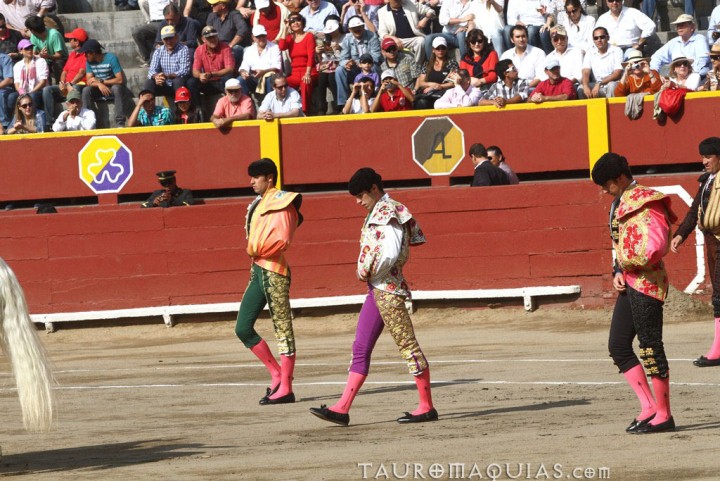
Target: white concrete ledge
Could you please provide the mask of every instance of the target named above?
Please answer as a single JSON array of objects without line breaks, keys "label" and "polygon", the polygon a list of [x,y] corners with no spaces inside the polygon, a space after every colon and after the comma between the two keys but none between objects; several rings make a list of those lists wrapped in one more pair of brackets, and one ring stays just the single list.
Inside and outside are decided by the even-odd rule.
[{"label": "white concrete ledge", "polygon": [[[78,322],[83,321],[161,316],[168,327],[173,327],[173,316],[178,315],[234,312],[238,311],[239,303],[228,303],[164,306],[124,309],[30,315],[34,323],[43,323],[48,331],[54,331],[53,323],[64,322]],[[499,289],[455,290],[431,291],[413,291],[413,300],[438,300],[523,298],[525,310],[531,311],[535,309],[534,298],[542,296],[573,295],[581,293],[580,285],[570,285],[566,286],[551,286]],[[330,307],[348,305],[358,305],[364,303],[365,295],[342,296],[295,299],[290,300],[292,308]]]}]

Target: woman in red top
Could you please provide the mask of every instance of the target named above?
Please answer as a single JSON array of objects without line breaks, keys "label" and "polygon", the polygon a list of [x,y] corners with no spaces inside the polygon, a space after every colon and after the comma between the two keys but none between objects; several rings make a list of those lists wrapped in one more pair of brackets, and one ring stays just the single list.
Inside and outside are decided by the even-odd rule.
[{"label": "woman in red top", "polygon": [[498,61],[498,56],[481,29],[473,29],[466,35],[466,55],[460,60],[460,69],[466,69],[471,75],[471,85],[478,88],[487,89],[491,85],[497,81],[497,75],[495,71],[495,66]]},{"label": "woman in red top", "polygon": [[287,77],[288,85],[300,92],[303,111],[306,115],[311,102],[313,87],[317,84],[318,76],[315,57],[316,44],[314,34],[304,31],[306,22],[304,17],[298,14],[293,14],[287,19],[291,33],[284,39],[280,39],[278,43],[281,50],[288,50],[291,60],[291,74]]}]

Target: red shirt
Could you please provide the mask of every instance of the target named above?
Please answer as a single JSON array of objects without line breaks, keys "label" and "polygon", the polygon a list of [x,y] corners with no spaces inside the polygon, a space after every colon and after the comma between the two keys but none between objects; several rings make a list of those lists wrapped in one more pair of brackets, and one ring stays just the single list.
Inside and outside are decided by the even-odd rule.
[{"label": "red shirt", "polygon": [[219,42],[217,51],[213,52],[209,50],[205,44],[199,46],[195,51],[192,69],[206,73],[217,72],[230,66],[232,74],[236,65],[230,48],[226,42]]},{"label": "red shirt", "polygon": [[[73,50],[69,53],[67,61],[63,69],[66,74],[65,81],[68,82],[74,81],[73,80],[80,70],[86,68],[86,59],[84,54],[78,54],[76,50]],[[84,75],[78,82],[84,83],[86,79],[85,79]]]},{"label": "red shirt", "polygon": [[379,101],[382,111],[388,112],[393,111],[399,111],[412,110],[412,103],[406,99],[404,95],[397,89],[392,99],[387,90],[381,93],[376,101]]},{"label": "red shirt", "polygon": [[269,13],[266,15],[261,11],[258,17],[258,23],[266,28],[268,39],[272,40],[277,39],[281,25],[281,12],[280,7],[271,0]]},{"label": "red shirt", "polygon": [[[480,78],[486,79],[486,85],[491,85],[496,82],[498,78],[495,69],[498,59],[497,53],[493,50],[488,55],[484,62],[481,64],[482,68],[482,74]],[[479,58],[475,58],[472,52],[469,52],[460,62],[460,69],[466,69],[472,78],[474,69],[473,66],[472,61],[479,61]]]},{"label": "red shirt", "polygon": [[577,93],[572,83],[568,78],[561,77],[559,82],[555,84],[552,84],[550,78],[539,83],[533,93],[540,93],[546,96],[554,96],[564,94],[568,94],[568,100],[573,100],[577,98]]}]

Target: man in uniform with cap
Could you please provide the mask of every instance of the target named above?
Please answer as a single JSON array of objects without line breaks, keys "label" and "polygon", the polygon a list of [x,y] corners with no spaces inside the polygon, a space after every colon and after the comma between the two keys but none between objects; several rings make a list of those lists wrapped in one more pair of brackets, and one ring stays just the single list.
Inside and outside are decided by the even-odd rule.
[{"label": "man in uniform with cap", "polygon": [[347,101],[349,93],[349,86],[360,71],[358,63],[362,55],[368,53],[373,59],[377,66],[382,60],[379,37],[374,33],[366,29],[364,20],[359,16],[355,16],[349,19],[348,26],[350,34],[345,36],[341,43],[341,51],[339,65],[335,72],[338,93],[337,100],[338,105],[344,105]]},{"label": "man in uniform with cap", "polygon": [[175,170],[157,172],[158,180],[163,189],[155,190],[146,201],[140,205],[144,208],[160,207],[164,208],[176,206],[193,205],[195,202],[192,193],[189,189],[183,189],[177,186],[176,181]]},{"label": "man in uniform with cap", "polygon": [[[282,404],[295,402],[292,384],[296,353],[289,294],[291,279],[290,267],[284,255],[291,243],[296,229],[302,222],[300,211],[302,195],[276,189],[278,171],[274,162],[267,157],[253,162],[248,167],[251,188],[258,195],[249,206],[246,221],[247,253],[252,259],[249,283],[243,295],[236,322],[235,333],[243,343],[266,367],[271,377],[270,386],[258,403],[262,405]],[[269,310],[280,356],[279,365],[267,344],[253,328],[258,317],[267,304]]]},{"label": "man in uniform with cap", "polygon": [[66,98],[66,110],[59,115],[53,124],[52,130],[56,132],[67,131],[92,130],[96,128],[96,117],[93,111],[83,107],[81,97],[81,93],[75,89],[71,89]]},{"label": "man in uniform with cap", "polygon": [[103,46],[96,39],[88,39],[77,52],[85,55],[87,61],[86,86],[82,92],[82,101],[83,105],[93,110],[97,117],[97,111],[93,107],[95,101],[107,101],[114,100],[116,126],[121,127],[125,126],[124,104],[125,96],[127,92],[123,70],[115,54],[108,52],[103,53]]},{"label": "man in uniform with cap", "polygon": [[55,103],[63,101],[72,89],[76,89],[80,93],[85,83],[86,67],[86,60],[85,55],[78,52],[88,37],[87,32],[81,28],[77,28],[72,31],[65,34],[65,38],[68,39],[71,49],[69,53],[67,61],[61,72],[58,85],[49,85],[43,88],[43,102],[48,122],[52,124],[55,120]]},{"label": "man in uniform with cap", "polygon": [[698,178],[700,186],[689,211],[676,231],[671,243],[671,250],[676,254],[680,246],[694,230],[697,226],[703,234],[709,274],[713,289],[712,302],[714,313],[714,340],[708,352],[694,361],[694,365],[700,367],[720,366],[720,263],[718,259],[720,251],[720,229],[717,223],[717,210],[720,192],[718,188],[720,165],[720,137],[709,137],[700,142],[699,150],[705,173]]},{"label": "man in uniform with cap", "polygon": [[651,56],[650,63],[651,70],[661,71],[662,67],[670,64],[673,58],[681,55],[694,60],[692,64],[692,71],[697,73],[704,77],[707,73],[709,69],[709,51],[706,39],[700,34],[696,33],[696,27],[694,19],[691,15],[685,14],[681,14],[672,24],[677,29],[678,36],[671,39]]},{"label": "man in uniform with cap", "polygon": [[554,101],[574,100],[577,99],[577,92],[572,82],[568,79],[562,76],[560,70],[560,62],[555,58],[550,57],[546,59],[545,68],[545,73],[549,79],[540,82],[527,101],[538,104],[545,102]]},{"label": "man in uniform with cap", "polygon": [[170,109],[166,107],[156,105],[155,100],[155,96],[151,90],[147,89],[143,89],[138,96],[138,101],[128,121],[128,127],[143,126],[161,126],[174,124],[174,118]]},{"label": "man in uniform with cap", "polygon": [[167,25],[161,29],[161,36],[164,46],[154,50],[147,76],[143,89],[152,91],[156,95],[163,95],[174,98],[176,91],[184,85],[191,72],[191,58],[189,48],[180,42],[177,33],[172,25]]},{"label": "man in uniform with cap", "polygon": [[[669,367],[663,341],[663,305],[669,286],[667,273],[662,260],[668,249],[671,224],[676,220],[669,197],[653,189],[637,184],[624,157],[610,152],[603,155],[593,166],[591,174],[593,182],[601,187],[603,192],[615,198],[610,207],[609,227],[615,254],[613,269],[613,286],[618,295],[611,321],[608,345],[611,357],[636,395],[641,405],[641,411],[626,428],[626,432],[640,434],[674,431],[675,425],[670,408],[670,390]],[[638,338],[642,364],[633,350],[634,337]],[[646,378],[652,378],[652,391]]]},{"label": "man in uniform with cap", "polygon": [[225,89],[226,95],[217,102],[215,109],[210,119],[217,129],[223,129],[229,127],[234,121],[243,120],[255,119],[256,116],[254,104],[251,98],[245,94],[242,90],[240,82],[235,78],[231,78],[225,84]]},{"label": "man in uniform with cap", "polygon": [[188,79],[188,86],[193,102],[200,103],[200,93],[211,95],[223,94],[225,82],[232,78],[235,70],[235,60],[227,43],[220,41],[215,27],[205,26],[202,31],[203,44],[195,51],[192,68],[192,77]]},{"label": "man in uniform with cap", "polygon": [[367,286],[367,295],[359,315],[355,337],[352,347],[352,359],[346,385],[340,400],[332,406],[322,405],[318,408],[311,408],[309,412],[323,420],[345,426],[349,424],[349,411],[358,392],[369,374],[372,353],[382,331],[386,326],[405,362],[409,372],[414,378],[419,396],[419,408],[396,419],[399,424],[412,424],[439,420],[432,401],[429,364],[416,338],[412,322],[405,303],[411,299],[411,292],[403,274],[403,268],[409,259],[410,247],[424,244],[426,239],[416,220],[406,207],[384,192],[381,176],[371,168],[361,168],[351,178],[347,188],[357,203],[368,211],[362,227],[360,241],[360,251],[356,266],[356,277]]}]

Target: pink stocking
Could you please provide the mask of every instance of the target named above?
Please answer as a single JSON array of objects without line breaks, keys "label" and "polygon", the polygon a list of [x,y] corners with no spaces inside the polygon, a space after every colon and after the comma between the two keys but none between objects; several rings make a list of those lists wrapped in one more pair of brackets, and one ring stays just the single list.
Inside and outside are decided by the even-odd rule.
[{"label": "pink stocking", "polygon": [[650,424],[656,425],[666,421],[671,417],[670,404],[670,394],[669,377],[663,378],[655,376],[651,378],[657,402],[657,414]]},{"label": "pink stocking", "polygon": [[281,363],[280,368],[281,372],[280,381],[280,386],[277,392],[268,399],[276,399],[292,393],[292,382],[294,369],[296,358],[296,354],[291,355],[280,355]]},{"label": "pink stocking", "polygon": [[262,340],[250,349],[256,356],[267,368],[271,376],[271,389],[274,389],[280,382],[280,367],[269,348],[267,344],[264,340]]},{"label": "pink stocking", "polygon": [[419,397],[419,405],[417,409],[410,414],[415,415],[423,414],[431,410],[433,407],[431,392],[429,366],[420,374],[415,376],[415,381],[417,386]]},{"label": "pink stocking", "polygon": [[640,365],[636,365],[636,366],[625,372],[624,375],[641,403],[641,412],[636,419],[641,420],[646,419],[657,411],[656,403],[648,383],[643,367]]},{"label": "pink stocking", "polygon": [[716,317],[714,321],[714,340],[710,349],[705,357],[709,359],[716,359],[720,358],[720,317]]},{"label": "pink stocking", "polygon": [[337,403],[329,408],[332,411],[343,414],[348,414],[355,397],[362,386],[367,376],[350,371],[348,378],[347,383],[341,398]]}]

